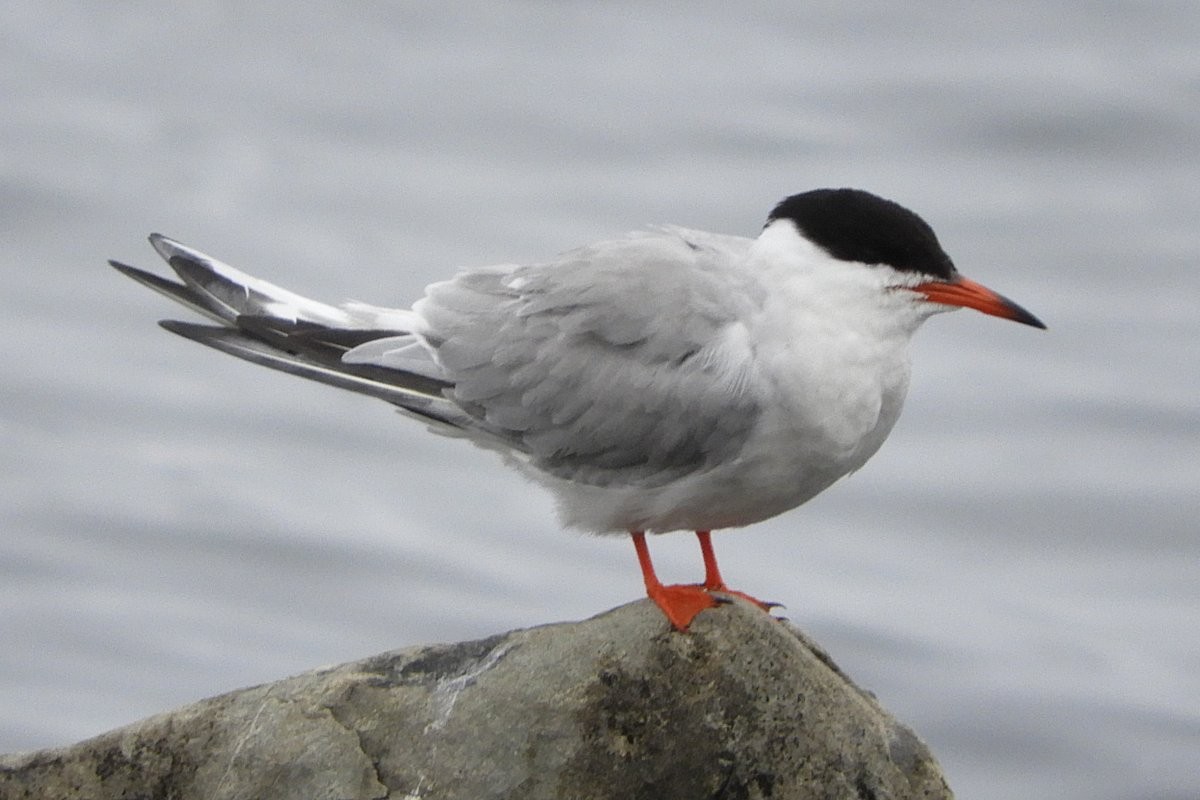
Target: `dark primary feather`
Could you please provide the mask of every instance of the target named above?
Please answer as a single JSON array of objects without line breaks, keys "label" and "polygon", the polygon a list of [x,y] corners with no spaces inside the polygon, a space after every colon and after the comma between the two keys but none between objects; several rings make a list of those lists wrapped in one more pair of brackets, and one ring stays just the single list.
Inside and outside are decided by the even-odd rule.
[{"label": "dark primary feather", "polygon": [[110,260],[109,264],[123,274],[165,296],[217,322],[224,323],[231,321],[222,311],[216,308],[203,296],[198,294],[188,286],[168,280],[149,272],[116,261]]},{"label": "dark primary feather", "polygon": [[217,322],[220,327],[164,320],[160,324],[167,330],[229,354],[257,364],[381,399],[421,416],[456,427],[469,421],[446,401],[443,392],[450,384],[427,377],[365,364],[345,364],[342,355],[357,345],[376,339],[401,335],[406,331],[337,327],[303,319],[287,319],[267,312],[279,300],[221,274],[222,265],[156,234],[150,241],[184,283],[178,283],[118,262],[109,262],[116,270],[181,304]]},{"label": "dark primary feather", "polygon": [[242,329],[165,320],[158,323],[165,329],[189,339],[253,363],[380,399],[437,422],[454,425],[455,421],[439,413],[437,398],[417,393],[410,389],[397,385],[395,371],[373,370],[362,368],[348,369],[341,365],[333,365],[324,359],[311,357],[296,351],[288,351],[271,344],[264,339],[248,334],[248,329]]}]

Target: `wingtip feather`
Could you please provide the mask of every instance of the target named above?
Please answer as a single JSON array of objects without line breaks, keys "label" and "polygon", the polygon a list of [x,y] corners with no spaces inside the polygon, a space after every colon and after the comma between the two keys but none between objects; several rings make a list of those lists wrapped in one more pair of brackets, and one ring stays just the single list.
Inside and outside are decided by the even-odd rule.
[{"label": "wingtip feather", "polygon": [[136,279],[136,276],[145,272],[139,269],[115,260],[109,259],[107,262],[110,266],[123,274],[129,277]]},{"label": "wingtip feather", "polygon": [[148,236],[148,240],[157,253],[165,260],[169,262],[172,255],[176,254],[178,243],[171,239],[159,233],[154,232]]},{"label": "wingtip feather", "polygon": [[111,260],[107,263],[119,272],[137,282],[180,302],[186,302],[180,295],[187,290],[183,285],[162,277],[151,272],[115,261]]},{"label": "wingtip feather", "polygon": [[229,330],[225,327],[166,319],[158,321],[159,326],[170,332],[195,341],[202,341],[207,338],[211,338],[210,332]]}]

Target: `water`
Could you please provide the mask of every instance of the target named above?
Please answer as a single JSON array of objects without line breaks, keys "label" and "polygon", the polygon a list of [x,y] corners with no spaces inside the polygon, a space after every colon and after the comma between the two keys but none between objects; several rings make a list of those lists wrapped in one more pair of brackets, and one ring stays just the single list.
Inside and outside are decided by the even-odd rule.
[{"label": "water", "polygon": [[[962,798],[1194,798],[1200,795],[1200,451],[1199,279],[1200,11],[1194,4],[838,4],[558,4],[367,5],[337,15],[314,3],[181,7],[16,2],[0,13],[0,262],[6,291],[0,317],[0,752],[63,744],[208,695],[396,647],[481,636],[519,626],[589,616],[641,593],[630,546],[559,532],[548,499],[483,452],[434,437],[375,402],[249,366],[167,335],[151,323],[176,309],[104,267],[105,257],[154,266],[144,234],[156,229],[309,295],[405,304],[458,265],[541,259],[574,245],[660,221],[752,235],[781,196],[821,185],[857,185],[900,200],[928,218],[963,271],[1022,302],[1051,326],[1047,334],[966,312],[933,320],[917,338],[913,393],[894,436],[866,469],[798,511],[716,541],[730,582],[788,605],[793,619],[825,644],[842,666],[929,741]],[[665,577],[694,580],[700,567],[690,536],[652,542]]]}]

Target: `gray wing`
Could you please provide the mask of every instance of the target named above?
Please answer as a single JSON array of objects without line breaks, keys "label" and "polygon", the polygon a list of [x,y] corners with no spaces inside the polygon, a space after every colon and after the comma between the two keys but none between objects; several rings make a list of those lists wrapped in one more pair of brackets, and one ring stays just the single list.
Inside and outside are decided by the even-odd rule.
[{"label": "gray wing", "polygon": [[[749,240],[670,229],[574,250],[552,264],[475,270],[434,286],[414,308],[425,324],[422,335],[452,387],[445,394],[489,431],[500,436],[542,470],[562,478],[595,485],[658,485],[735,456],[760,412],[750,378],[753,363],[739,322],[762,297],[757,283],[731,268],[739,263]],[[364,360],[378,365],[403,364],[402,347],[390,352],[382,341],[348,353],[346,361]]]},{"label": "gray wing", "polygon": [[114,261],[117,270],[219,324],[162,323],[169,330],[248,361],[379,398],[485,445],[513,449],[550,475],[595,485],[660,485],[736,455],[760,411],[752,389],[750,352],[738,337],[739,320],[763,299],[757,284],[729,268],[743,256],[749,240],[671,229],[572,251],[552,264],[474,270],[432,287],[413,312],[356,305],[333,307],[304,298],[236,270],[197,251],[155,234],[150,241],[182,280],[181,284]]}]

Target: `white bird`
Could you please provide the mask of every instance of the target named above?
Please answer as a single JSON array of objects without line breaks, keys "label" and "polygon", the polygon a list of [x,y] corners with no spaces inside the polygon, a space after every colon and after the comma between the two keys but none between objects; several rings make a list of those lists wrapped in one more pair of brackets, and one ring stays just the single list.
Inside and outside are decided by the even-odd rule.
[{"label": "white bird", "polygon": [[[908,340],[927,317],[962,306],[1043,329],[1042,323],[1013,302],[961,276],[925,221],[904,207],[859,189],[820,189],[788,197],[776,206],[756,239],[665,226],[576,249],[541,264],[478,267],[431,286],[409,310],[352,303],[332,306],[295,295],[157,234],[149,239],[183,283],[110,261],[119,271],[212,319],[218,326],[163,321],[168,330],[252,362],[386,400],[438,430],[495,450],[553,492],[563,524],[595,533],[631,533],[648,593],[678,631],[731,592],[720,575],[709,531],[752,524],[797,507],[862,465],[877,451],[897,420],[909,384]],[[664,586],[654,574],[645,532],[696,531],[707,573],[702,584]]]}]

